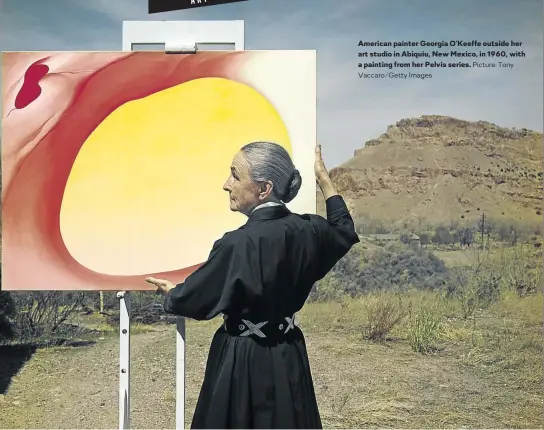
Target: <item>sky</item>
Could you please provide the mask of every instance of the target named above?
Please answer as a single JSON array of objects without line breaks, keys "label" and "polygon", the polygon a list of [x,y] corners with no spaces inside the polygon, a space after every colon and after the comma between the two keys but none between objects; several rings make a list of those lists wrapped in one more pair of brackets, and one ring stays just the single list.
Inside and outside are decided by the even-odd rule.
[{"label": "sky", "polygon": [[[256,0],[148,15],[146,0],[0,0],[0,51],[20,51],[121,50],[122,20],[245,20],[245,50],[286,49],[317,49],[317,68],[318,138],[323,148],[323,156],[328,167],[336,167],[351,158],[355,150],[363,147],[366,141],[377,137],[402,118],[433,114],[450,116],[471,121],[485,120],[506,127],[526,128],[542,132],[543,126],[543,4],[541,0],[465,0],[447,1],[425,0]],[[358,41],[365,41],[448,41],[454,39],[487,41],[504,40],[519,40],[527,57],[513,59],[514,69],[486,68],[417,70],[420,73],[433,73],[433,79],[361,79],[358,75]],[[386,69],[366,69],[365,72],[390,72]]]}]

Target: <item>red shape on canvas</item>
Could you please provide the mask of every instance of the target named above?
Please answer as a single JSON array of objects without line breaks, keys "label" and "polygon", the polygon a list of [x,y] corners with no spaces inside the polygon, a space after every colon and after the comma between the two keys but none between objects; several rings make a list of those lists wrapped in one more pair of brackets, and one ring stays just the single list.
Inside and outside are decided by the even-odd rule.
[{"label": "red shape on canvas", "polygon": [[39,97],[42,91],[39,82],[49,71],[49,67],[44,64],[34,63],[25,72],[23,84],[16,97],[15,102],[15,108],[20,109],[25,108]]}]

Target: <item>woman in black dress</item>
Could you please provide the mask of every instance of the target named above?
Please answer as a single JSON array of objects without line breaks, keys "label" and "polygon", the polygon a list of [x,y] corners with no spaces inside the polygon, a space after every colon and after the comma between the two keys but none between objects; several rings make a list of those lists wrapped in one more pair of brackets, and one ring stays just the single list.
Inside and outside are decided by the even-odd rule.
[{"label": "woman in black dress", "polygon": [[294,323],[294,314],[302,308],[315,282],[323,278],[359,239],[343,198],[337,194],[322,159],[320,145],[316,146],[315,175],[326,202],[327,219],[309,214],[301,215],[290,212],[285,205],[295,197],[301,185],[301,178],[286,150],[275,143],[255,142],[243,147],[233,159],[230,176],[224,186],[230,197],[230,209],[248,215],[246,225],[227,233],[215,243],[207,261],[182,283],[175,285],[169,281],[152,278],[145,279],[165,295],[164,307],[166,312],[198,320],[207,320],[223,313],[224,323],[217,331],[212,340],[203,384],[192,422],[192,428],[224,429],[231,428],[322,428],[303,333]]}]

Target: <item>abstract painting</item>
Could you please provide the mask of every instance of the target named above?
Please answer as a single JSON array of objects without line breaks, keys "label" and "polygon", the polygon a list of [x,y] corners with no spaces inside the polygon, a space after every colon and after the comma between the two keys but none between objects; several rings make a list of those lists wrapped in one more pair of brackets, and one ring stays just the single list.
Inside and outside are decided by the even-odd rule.
[{"label": "abstract painting", "polygon": [[245,223],[245,216],[230,211],[228,195],[222,188],[229,175],[231,159],[245,143],[264,140],[279,143],[289,151],[304,180],[298,196],[288,206],[292,211],[316,213],[316,193],[313,165],[316,136],[316,51],[230,51],[176,55],[159,52],[11,52],[2,54],[2,218],[2,290],[153,290],[143,279],[149,275],[181,282],[205,261],[216,239]]}]

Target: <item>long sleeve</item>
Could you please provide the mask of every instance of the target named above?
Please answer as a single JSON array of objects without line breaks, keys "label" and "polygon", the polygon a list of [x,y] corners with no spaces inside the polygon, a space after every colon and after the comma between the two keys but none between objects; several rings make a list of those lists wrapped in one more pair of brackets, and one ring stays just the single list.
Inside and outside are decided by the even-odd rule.
[{"label": "long sleeve", "polygon": [[166,295],[164,302],[164,308],[166,312],[198,320],[208,320],[233,308],[244,301],[246,293],[245,285],[251,285],[252,270],[247,257],[251,254],[248,248],[248,241],[243,240],[243,235],[232,232],[215,242],[207,261],[188,277],[183,283],[179,284]]},{"label": "long sleeve", "polygon": [[339,260],[347,254],[354,244],[360,242],[359,237],[355,230],[354,223],[343,198],[338,194],[327,199],[326,204],[327,220],[319,216],[318,230],[319,268],[318,266],[317,280],[322,279],[334,266]]}]

